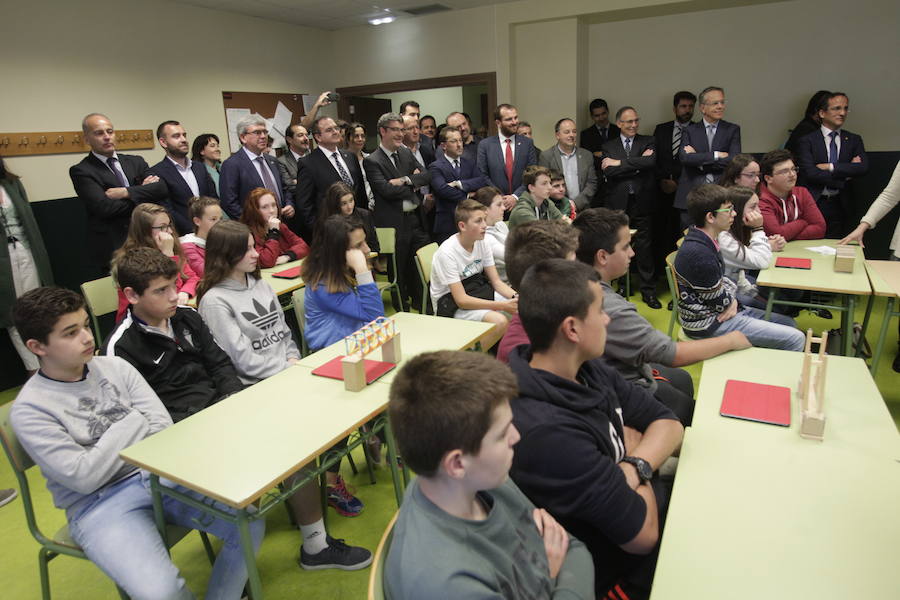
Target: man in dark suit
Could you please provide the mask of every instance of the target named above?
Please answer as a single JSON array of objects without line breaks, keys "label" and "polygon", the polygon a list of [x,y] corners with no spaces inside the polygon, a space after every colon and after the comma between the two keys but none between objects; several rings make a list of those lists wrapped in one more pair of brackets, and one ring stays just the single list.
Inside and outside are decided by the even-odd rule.
[{"label": "man in dark suit", "polygon": [[566,196],[574,202],[578,211],[588,208],[594,198],[597,188],[597,175],[591,153],[583,148],[576,147],[576,136],[577,130],[574,120],[567,118],[562,118],[555,125],[555,132],[557,140],[557,144],[541,153],[538,164],[560,173],[565,177]]},{"label": "man in dark suit", "polygon": [[353,189],[356,205],[365,208],[368,203],[362,174],[357,157],[339,148],[341,141],[341,131],[331,117],[324,116],[316,119],[311,126],[313,136],[318,145],[308,156],[298,161],[297,184],[294,194],[297,206],[299,234],[311,245],[319,209],[328,188],[336,182],[343,182]]},{"label": "man in dark suit", "polygon": [[143,158],[131,155],[121,155],[116,152],[116,139],[114,127],[106,116],[98,113],[92,113],[83,118],[82,127],[85,140],[91,148],[91,152],[77,164],[71,167],[69,172],[76,194],[84,204],[88,218],[88,250],[91,261],[102,275],[109,273],[109,264],[113,251],[121,246],[126,238],[132,211],[135,205],[145,202],[165,204],[167,197],[166,185],[157,176],[152,174]]},{"label": "man in dark suit", "polygon": [[496,136],[490,136],[479,142],[477,154],[477,167],[503,194],[505,210],[509,211],[514,207],[519,196],[525,189],[521,179],[526,167],[537,164],[537,157],[532,140],[516,133],[519,124],[517,108],[509,104],[500,104],[494,112],[495,122],[500,133]]},{"label": "man in dark suit", "polygon": [[662,307],[656,296],[656,275],[651,242],[652,229],[651,220],[655,207],[654,170],[656,162],[655,141],[652,136],[637,135],[640,120],[634,107],[624,106],[617,111],[615,119],[621,135],[607,141],[602,147],[603,157],[601,165],[607,180],[604,190],[604,206],[613,210],[623,210],[628,214],[631,228],[637,230],[632,239],[642,298],[649,308],[658,309]]},{"label": "man in dark suit", "polygon": [[679,157],[682,169],[673,206],[680,211],[680,229],[687,228],[692,222],[687,213],[687,195],[695,187],[704,183],[714,183],[736,154],[741,152],[740,126],[723,120],[726,103],[723,88],[711,86],[703,90],[699,96],[700,110],[703,116],[700,122],[689,125],[683,129]]},{"label": "man in dark suit", "polygon": [[462,155],[463,146],[460,132],[455,127],[447,126],[441,131],[439,139],[444,154],[427,166],[432,175],[431,186],[435,199],[434,239],[439,244],[456,232],[455,211],[458,202],[473,195],[481,187],[490,186],[491,182],[478,170],[476,164]]},{"label": "man in dark suit", "polygon": [[167,154],[162,160],[151,168],[151,172],[159,177],[165,183],[168,193],[168,201],[167,206],[179,235],[184,235],[195,231],[189,212],[189,200],[193,197],[206,196],[216,198],[218,197],[213,180],[202,162],[192,162],[188,155],[190,148],[185,130],[179,122],[169,120],[159,125],[156,132],[158,142]]},{"label": "man in dark suit", "polygon": [[798,145],[800,176],[800,183],[810,191],[826,221],[826,239],[839,239],[848,233],[854,214],[851,196],[846,184],[850,179],[864,175],[868,170],[868,159],[861,136],[842,129],[849,109],[849,100],[845,93],[835,92],[823,98],[819,106],[818,115],[822,122],[821,128],[801,138]]},{"label": "man in dark suit", "polygon": [[[427,168],[435,159],[435,152],[433,147],[421,133],[418,117],[418,107],[413,114],[401,115],[403,119],[403,144],[408,148],[419,163]],[[435,213],[434,208],[434,197],[429,186],[424,186],[418,190],[423,199],[423,209],[425,213],[426,225],[426,231],[430,232],[434,230]]]},{"label": "man in dark suit", "polygon": [[656,175],[659,191],[659,200],[653,218],[652,233],[656,270],[661,269],[666,255],[675,249],[675,241],[680,235],[681,228],[679,215],[673,208],[675,195],[682,169],[679,154],[683,129],[692,123],[696,100],[696,96],[688,91],[678,91],[673,98],[673,107],[674,119],[657,125],[653,134],[657,151],[656,160]]},{"label": "man in dark suit", "polygon": [[422,294],[414,261],[414,255],[417,250],[431,242],[425,226],[421,197],[416,193],[416,189],[431,183],[431,173],[418,163],[410,151],[403,144],[403,120],[397,113],[386,113],[381,116],[377,123],[381,140],[379,147],[362,162],[375,199],[375,210],[374,219],[377,227],[389,227],[395,230],[396,261],[398,270],[397,276],[404,310],[408,310],[410,297],[414,306],[421,306]]},{"label": "man in dark suit", "polygon": [[250,191],[256,188],[264,188],[272,190],[281,209],[281,219],[287,222],[294,217],[295,211],[292,199],[287,195],[284,189],[277,160],[266,152],[268,131],[264,119],[256,113],[242,118],[235,127],[243,147],[223,162],[220,169],[219,189],[222,209],[233,219],[240,219],[244,201]]},{"label": "man in dark suit", "polygon": [[308,155],[310,151],[310,143],[307,130],[303,125],[296,124],[288,126],[285,136],[288,147],[282,155],[277,159],[283,187],[293,200],[294,193],[297,182],[298,161]]},{"label": "man in dark suit", "polygon": [[[453,112],[448,115],[445,121],[446,125],[456,127],[460,132],[463,142],[463,156],[468,159],[477,162],[477,148],[481,140],[481,138],[473,134],[471,127],[471,123],[464,113],[460,112]],[[435,155],[440,155],[440,151],[438,148]]]},{"label": "man in dark suit", "polygon": [[601,98],[595,98],[589,105],[590,116],[594,124],[579,133],[579,146],[591,152],[594,157],[595,165],[598,175],[601,171],[602,145],[619,134],[619,129],[615,124],[611,124],[609,120],[609,111],[607,102]]}]

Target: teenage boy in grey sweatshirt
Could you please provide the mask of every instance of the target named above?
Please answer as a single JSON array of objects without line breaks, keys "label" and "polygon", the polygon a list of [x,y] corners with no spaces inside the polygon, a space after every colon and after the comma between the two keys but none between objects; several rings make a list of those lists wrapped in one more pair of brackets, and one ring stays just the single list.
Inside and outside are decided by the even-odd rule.
[{"label": "teenage boy in grey sweatshirt", "polygon": [[[23,387],[11,409],[10,418],[19,441],[44,474],[56,506],[65,510],[72,536],[89,558],[133,598],[193,598],[177,568],[173,565],[154,522],[148,474],[119,459],[119,451],[173,424],[169,414],[154,392],[130,364],[118,357],[93,357],[94,342],[82,296],[60,288],[37,288],[18,298],[13,309],[13,319],[28,349],[38,356],[41,368]],[[167,522],[190,528],[200,528],[221,538],[225,542],[217,557],[207,589],[208,598],[240,599],[247,577],[237,527],[219,519],[213,519],[172,498],[164,498],[163,508]],[[250,523],[255,551],[260,545],[264,530],[263,520]],[[163,482],[181,492],[202,499],[198,494],[175,484]]]},{"label": "teenage boy in grey sweatshirt", "polygon": [[545,510],[536,508],[508,477],[518,436],[508,401],[518,394],[515,380],[507,367],[485,354],[444,351],[422,354],[409,361],[398,374],[390,389],[389,413],[401,455],[419,476],[410,484],[396,523],[385,567],[385,593],[390,600],[429,598],[483,598],[594,599],[592,558],[582,543],[569,535]]}]

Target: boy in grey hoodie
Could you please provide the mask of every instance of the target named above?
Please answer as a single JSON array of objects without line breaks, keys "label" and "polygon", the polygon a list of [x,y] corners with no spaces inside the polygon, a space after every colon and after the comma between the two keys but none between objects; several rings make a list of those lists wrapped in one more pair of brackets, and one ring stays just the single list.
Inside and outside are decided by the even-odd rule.
[{"label": "boy in grey hoodie", "polygon": [[[44,474],[56,506],[66,511],[71,534],[87,556],[133,598],[193,598],[168,554],[154,522],[148,474],[119,459],[119,451],[173,424],[168,413],[154,392],[131,365],[118,357],[93,357],[94,342],[81,295],[58,288],[38,288],[21,296],[14,305],[13,318],[28,349],[38,356],[41,368],[23,387],[11,409],[10,418],[19,441]],[[207,592],[209,598],[240,599],[247,577],[237,527],[219,519],[211,520],[193,508],[167,496],[162,503],[167,522],[191,528],[200,528],[221,538],[224,543],[214,565]],[[264,521],[255,521],[250,526],[255,549],[259,548],[264,532]],[[198,494],[171,483],[165,484],[200,499]]]}]

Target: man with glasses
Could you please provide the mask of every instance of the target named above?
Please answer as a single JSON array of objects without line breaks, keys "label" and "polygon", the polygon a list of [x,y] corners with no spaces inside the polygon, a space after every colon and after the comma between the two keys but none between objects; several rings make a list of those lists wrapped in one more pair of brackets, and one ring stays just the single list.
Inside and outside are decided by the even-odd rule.
[{"label": "man with glasses", "polygon": [[682,167],[674,203],[674,207],[680,211],[680,220],[682,229],[688,227],[692,222],[687,210],[687,197],[689,192],[700,184],[715,182],[732,158],[741,151],[740,126],[723,120],[726,106],[724,91],[721,87],[709,86],[699,94],[700,110],[703,116],[700,122],[689,125],[683,129],[679,157]]},{"label": "man with glasses", "polygon": [[769,321],[764,320],[764,310],[740,306],[735,296],[737,285],[724,274],[724,264],[718,249],[717,241],[719,234],[730,229],[736,215],[727,189],[715,184],[701,184],[689,193],[687,199],[687,211],[692,223],[675,257],[674,268],[680,295],[678,306],[679,321],[688,338],[702,339],[724,335],[732,331],[741,331],[753,346],[798,351],[804,349],[805,337],[795,326],[792,318],[772,312]]},{"label": "man with glasses", "polygon": [[824,238],[826,230],[826,222],[810,192],[805,187],[797,186],[798,170],[789,151],[782,149],[769,152],[761,159],[760,172],[764,179],[759,188],[759,208],[763,218],[763,227],[767,235],[781,234],[786,241]]},{"label": "man with glasses", "polygon": [[413,256],[417,250],[431,242],[422,208],[422,198],[416,193],[417,189],[431,183],[432,173],[419,163],[408,148],[403,145],[403,119],[397,113],[384,113],[377,122],[381,142],[378,148],[363,160],[363,166],[375,198],[375,223],[377,227],[395,228],[397,276],[404,310],[408,310],[410,297],[414,306],[421,306],[423,292],[419,282]]},{"label": "man with glasses", "polygon": [[607,208],[625,211],[629,216],[631,227],[637,230],[632,241],[639,278],[642,299],[647,306],[653,309],[661,309],[661,304],[656,297],[656,276],[651,243],[652,220],[655,210],[654,172],[656,160],[655,141],[652,136],[638,134],[640,120],[635,108],[625,105],[616,112],[616,122],[619,134],[602,145],[603,157],[601,161],[601,168],[606,181],[603,191],[604,204]]},{"label": "man with glasses", "polygon": [[220,170],[219,188],[222,209],[233,219],[240,219],[244,200],[252,189],[261,187],[272,191],[281,209],[281,216],[285,222],[294,216],[293,200],[287,195],[283,186],[277,160],[266,152],[268,132],[265,120],[259,114],[251,114],[241,119],[236,126],[236,131],[243,147],[222,163]]},{"label": "man with glasses", "polygon": [[151,172],[145,160],[139,156],[118,154],[116,150],[116,132],[109,118],[99,113],[91,113],[82,120],[82,128],[85,142],[91,147],[91,152],[77,164],[71,167],[69,172],[76,194],[83,203],[87,212],[88,220],[87,242],[90,263],[96,268],[97,276],[108,274],[112,252],[123,244],[126,238],[132,211],[137,204],[148,202],[164,205],[167,199],[166,185]]},{"label": "man with glasses", "polygon": [[862,138],[858,135],[842,129],[849,111],[849,99],[843,92],[834,92],[823,98],[819,105],[818,114],[822,122],[821,128],[806,135],[798,143],[798,159],[802,184],[808,187],[827,224],[825,238],[838,239],[848,233],[853,212],[852,199],[847,186],[847,182],[868,172],[868,160]]},{"label": "man with glasses", "polygon": [[340,148],[342,137],[340,129],[331,117],[323,116],[314,120],[311,126],[311,132],[317,144],[317,148],[298,161],[297,176],[297,183],[294,194],[298,212],[298,232],[308,244],[311,244],[319,206],[323,202],[327,189],[336,182],[343,182],[354,190],[354,198],[357,206],[366,207],[368,202],[362,172],[357,158],[350,153]]},{"label": "man with glasses", "polygon": [[157,140],[165,152],[165,157],[150,170],[164,182],[168,191],[168,202],[167,207],[173,220],[178,236],[193,233],[194,227],[189,212],[189,202],[191,198],[202,196],[217,198],[218,194],[212,178],[202,161],[194,162],[189,157],[190,148],[185,130],[178,121],[171,120],[162,122],[157,128],[156,133]]}]

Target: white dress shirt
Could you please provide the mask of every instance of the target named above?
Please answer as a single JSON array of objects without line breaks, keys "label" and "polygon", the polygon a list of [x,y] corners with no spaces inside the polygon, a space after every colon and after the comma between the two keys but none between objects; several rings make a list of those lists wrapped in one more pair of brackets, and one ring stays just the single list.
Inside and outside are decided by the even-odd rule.
[{"label": "white dress shirt", "polygon": [[195,175],[191,168],[192,164],[190,158],[186,157],[187,166],[183,167],[181,164],[174,160],[168,155],[167,159],[172,162],[176,169],[190,189],[195,197],[199,197],[200,195],[198,183]]}]

